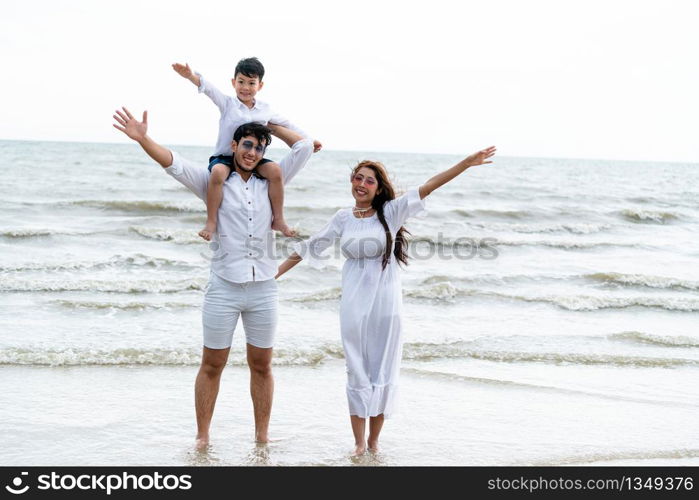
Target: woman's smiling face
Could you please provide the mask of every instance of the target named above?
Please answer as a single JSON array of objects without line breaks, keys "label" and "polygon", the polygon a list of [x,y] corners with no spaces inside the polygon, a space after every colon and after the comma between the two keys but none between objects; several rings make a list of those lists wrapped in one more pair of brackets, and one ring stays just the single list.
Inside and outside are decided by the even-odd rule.
[{"label": "woman's smiling face", "polygon": [[371,203],[375,196],[378,188],[378,182],[374,170],[367,167],[362,167],[354,172],[351,177],[352,189],[352,195],[358,203]]}]

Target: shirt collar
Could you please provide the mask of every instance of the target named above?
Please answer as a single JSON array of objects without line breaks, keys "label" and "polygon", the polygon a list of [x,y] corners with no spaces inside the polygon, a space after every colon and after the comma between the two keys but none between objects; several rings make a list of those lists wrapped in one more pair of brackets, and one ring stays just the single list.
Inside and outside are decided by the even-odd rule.
[{"label": "shirt collar", "polygon": [[257,99],[254,100],[254,104],[252,108],[249,108],[241,101],[235,96],[234,100],[239,108],[251,111],[256,110],[262,110],[266,108],[267,104]]}]

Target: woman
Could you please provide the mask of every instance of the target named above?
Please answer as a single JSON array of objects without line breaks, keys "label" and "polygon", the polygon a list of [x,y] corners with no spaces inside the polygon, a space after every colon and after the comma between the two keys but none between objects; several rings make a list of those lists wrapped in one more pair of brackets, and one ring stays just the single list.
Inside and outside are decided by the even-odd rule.
[{"label": "woman", "polygon": [[[298,245],[296,251],[279,267],[277,278],[282,275],[303,259],[316,257],[339,237],[343,254],[347,259],[343,267],[340,317],[342,338],[348,374],[347,391],[352,429],[355,437],[355,455],[362,455],[368,447],[373,453],[378,450],[379,435],[385,418],[389,417],[394,407],[402,350],[401,320],[402,294],[398,263],[407,264],[407,243],[404,222],[424,209],[424,198],[471,167],[493,162],[487,160],[495,154],[495,147],[490,147],[469,156],[451,168],[434,176],[421,186],[410,190],[398,198],[383,166],[378,162],[363,161],[354,168],[350,178],[355,207],[339,210],[325,227],[306,241]],[[364,438],[367,417],[369,421],[368,442]]]}]

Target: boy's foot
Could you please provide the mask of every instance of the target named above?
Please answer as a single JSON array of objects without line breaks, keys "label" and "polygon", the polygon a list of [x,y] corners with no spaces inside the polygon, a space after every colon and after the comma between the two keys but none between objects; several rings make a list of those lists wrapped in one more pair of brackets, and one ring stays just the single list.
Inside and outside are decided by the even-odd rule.
[{"label": "boy's foot", "polygon": [[296,231],[290,228],[283,219],[279,218],[274,219],[271,227],[275,230],[280,231],[284,236],[288,237],[292,237],[296,235]]},{"label": "boy's foot", "polygon": [[204,228],[197,234],[201,237],[207,241],[211,241],[212,236],[215,231],[215,224],[211,224],[207,223]]}]

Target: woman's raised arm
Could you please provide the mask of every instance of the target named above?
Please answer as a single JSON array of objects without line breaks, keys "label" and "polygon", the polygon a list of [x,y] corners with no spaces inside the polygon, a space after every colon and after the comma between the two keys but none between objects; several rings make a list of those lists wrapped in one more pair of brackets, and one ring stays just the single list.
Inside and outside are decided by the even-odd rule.
[{"label": "woman's raised arm", "polygon": [[430,194],[436,189],[442,186],[456,177],[472,166],[475,166],[492,163],[492,161],[488,161],[496,152],[495,146],[490,147],[479,151],[469,156],[449,169],[435,175],[422,185],[419,189],[420,198],[423,199]]}]

